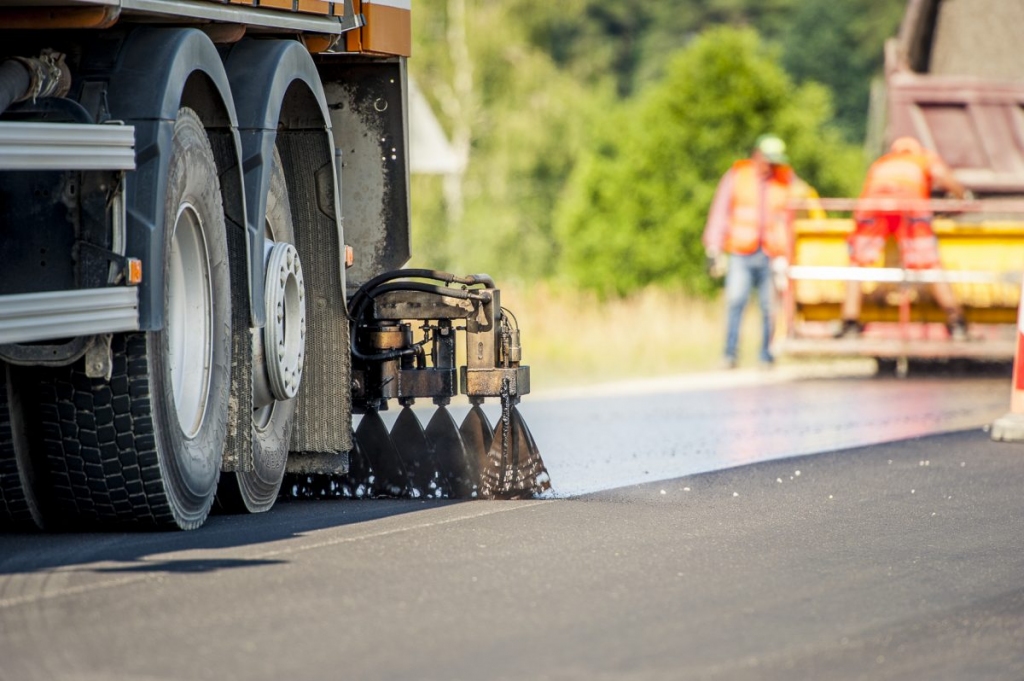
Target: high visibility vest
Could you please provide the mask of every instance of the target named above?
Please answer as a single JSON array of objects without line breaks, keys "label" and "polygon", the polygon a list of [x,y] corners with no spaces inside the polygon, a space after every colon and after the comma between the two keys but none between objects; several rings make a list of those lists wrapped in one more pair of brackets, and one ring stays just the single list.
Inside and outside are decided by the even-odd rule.
[{"label": "high visibility vest", "polygon": [[930,172],[931,158],[924,154],[902,153],[890,153],[881,157],[871,165],[867,175],[861,197],[866,198],[886,197],[927,200],[931,193],[932,180]]},{"label": "high visibility vest", "polygon": [[[740,160],[733,165],[733,193],[731,205],[729,228],[726,237],[725,252],[747,255],[755,252],[760,248],[771,257],[788,255],[790,212],[788,206],[794,174],[788,166],[780,166],[766,182],[761,176],[752,160]],[[762,225],[762,186],[765,190],[763,209],[764,220]]]},{"label": "high visibility vest", "polygon": [[[904,266],[910,269],[927,269],[938,266],[938,260],[936,238],[930,224],[931,214],[925,202],[930,198],[932,185],[931,167],[933,159],[929,155],[903,152],[891,152],[876,160],[869,169],[861,195],[864,199],[895,199],[891,209],[880,208],[855,212],[855,218],[859,221],[872,219],[872,215],[897,214],[902,217],[895,235],[900,245],[901,257]],[[884,246],[886,234],[866,233],[859,229],[851,237],[851,243],[861,241],[863,247],[880,251]]]}]

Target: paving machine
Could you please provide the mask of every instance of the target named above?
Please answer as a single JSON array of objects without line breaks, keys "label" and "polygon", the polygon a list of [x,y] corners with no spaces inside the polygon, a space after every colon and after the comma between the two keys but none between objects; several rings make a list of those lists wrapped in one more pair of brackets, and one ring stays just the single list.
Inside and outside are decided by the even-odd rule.
[{"label": "paving machine", "polygon": [[[942,270],[903,270],[894,242],[873,268],[848,267],[847,237],[853,230],[852,213],[871,207],[853,200],[822,200],[822,207],[830,211],[830,219],[795,221],[790,266],[780,273],[784,291],[777,345],[779,353],[791,356],[868,356],[878,358],[883,366],[905,371],[909,360],[963,358],[1006,362],[1013,358],[1024,255],[1024,133],[1021,114],[1024,103],[1024,64],[1011,27],[1024,15],[1022,0],[910,0],[897,37],[885,44],[885,86],[872,101],[873,127],[881,132],[870,144],[878,155],[897,137],[911,136],[938,153],[975,197],[966,202],[937,198],[923,208],[934,214],[933,227],[938,239]],[[944,324],[947,317],[928,292],[929,283],[948,281],[964,311],[969,330],[967,340],[952,342]],[[864,334],[859,338],[835,338],[846,281],[862,281]]]}]

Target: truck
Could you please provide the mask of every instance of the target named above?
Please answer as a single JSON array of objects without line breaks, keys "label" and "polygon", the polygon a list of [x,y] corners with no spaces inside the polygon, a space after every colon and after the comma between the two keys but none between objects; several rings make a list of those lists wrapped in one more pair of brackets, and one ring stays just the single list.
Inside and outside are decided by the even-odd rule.
[{"label": "truck", "polygon": [[[1024,103],[1024,66],[1011,28],[1024,13],[1024,4],[1018,0],[909,0],[897,36],[886,42],[884,87],[875,88],[870,119],[878,133],[869,136],[868,146],[877,157],[897,138],[911,136],[942,157],[973,196],[968,202],[937,198],[930,204],[943,270],[917,271],[901,268],[896,247],[891,241],[877,268],[848,267],[847,239],[854,227],[853,214],[860,204],[850,198],[821,201],[832,217],[794,221],[793,248],[783,279],[779,351],[788,356],[866,356],[878,359],[880,367],[905,373],[911,360],[979,360],[1002,363],[1013,360],[1024,257],[1024,135],[1021,114]],[[969,330],[967,341],[951,341],[944,324],[946,315],[930,295],[927,284],[948,280],[964,311]],[[864,333],[858,338],[835,338],[846,281],[862,281]]]},{"label": "truck", "polygon": [[[535,495],[550,487],[542,459],[516,404],[531,388],[517,325],[490,276],[403,268],[410,258],[407,87],[411,39],[410,0],[0,0],[0,529],[109,527],[198,528],[214,507],[230,512],[267,512],[284,489],[369,497],[385,495],[466,498],[512,498]],[[416,399],[431,399],[437,408],[425,429],[411,409]],[[473,405],[460,425],[447,406],[461,391]],[[501,420],[493,426],[480,406],[487,397],[500,401]],[[395,401],[402,409],[390,430],[379,413]]]}]

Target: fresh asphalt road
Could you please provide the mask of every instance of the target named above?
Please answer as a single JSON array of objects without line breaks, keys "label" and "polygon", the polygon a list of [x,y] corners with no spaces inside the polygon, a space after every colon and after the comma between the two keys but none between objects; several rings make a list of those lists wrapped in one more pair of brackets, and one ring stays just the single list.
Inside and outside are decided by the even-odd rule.
[{"label": "fresh asphalt road", "polygon": [[[850,379],[732,385],[710,390],[621,391],[619,395],[536,401],[527,414],[553,474],[555,496],[522,502],[331,501],[283,503],[263,517],[214,517],[200,532],[72,535],[0,535],[0,679],[726,679],[1023,679],[1024,664],[1024,445],[993,443],[979,426],[1007,403],[1008,381],[994,379],[906,382]],[[871,431],[893,427],[910,440],[835,451]],[[653,481],[606,490],[601,482],[617,464]],[[687,407],[697,414],[668,421],[644,420]],[[922,437],[914,430],[930,422],[933,431],[961,429]]]}]

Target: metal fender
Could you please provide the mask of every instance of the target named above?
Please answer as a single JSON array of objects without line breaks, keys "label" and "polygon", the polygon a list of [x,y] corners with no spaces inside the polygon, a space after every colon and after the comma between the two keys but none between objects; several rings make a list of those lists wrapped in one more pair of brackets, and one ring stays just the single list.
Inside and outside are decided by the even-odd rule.
[{"label": "metal fender", "polygon": [[136,126],[136,171],[127,175],[125,190],[127,210],[127,255],[143,259],[144,269],[140,293],[140,323],[143,330],[157,330],[163,327],[163,248],[164,208],[172,132],[179,107],[185,104],[196,109],[208,130],[217,159],[229,232],[236,227],[244,231],[246,224],[244,199],[242,195],[241,144],[237,130],[237,117],[226,72],[217,49],[205,34],[196,29],[158,28],[140,28],[127,34],[116,53],[114,65],[109,71],[107,98],[110,118]]},{"label": "metal fender", "polygon": [[[266,209],[266,199],[271,175],[273,151],[279,130],[324,131],[324,161],[332,159],[330,120],[325,97],[317,70],[308,51],[301,43],[291,40],[251,40],[245,39],[224,50],[224,63],[239,116],[238,125],[241,142],[244,193],[248,220],[250,310],[253,326],[261,327],[265,324],[264,277],[264,224]],[[295,87],[307,96],[297,97]],[[339,232],[339,244],[344,242]]]}]

